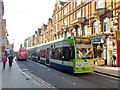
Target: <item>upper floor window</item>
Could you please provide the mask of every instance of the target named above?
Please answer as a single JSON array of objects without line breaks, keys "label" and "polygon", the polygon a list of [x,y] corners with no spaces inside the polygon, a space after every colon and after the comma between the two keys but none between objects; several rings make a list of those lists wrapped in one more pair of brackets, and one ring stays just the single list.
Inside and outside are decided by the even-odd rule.
[{"label": "upper floor window", "polygon": [[96,9],[103,8],[104,8],[104,0],[97,0],[96,3]]},{"label": "upper floor window", "polygon": [[81,15],[80,12],[81,11],[77,12],[77,18],[80,18]]},{"label": "upper floor window", "polygon": [[81,2],[81,0],[76,0],[77,4],[77,6],[79,6]]},{"label": "upper floor window", "polygon": [[58,14],[56,14],[56,21],[58,18]]},{"label": "upper floor window", "polygon": [[84,17],[84,7],[82,10],[82,17]]},{"label": "upper floor window", "polygon": [[67,8],[65,8],[64,11],[64,15],[67,14]]},{"label": "upper floor window", "polygon": [[93,33],[98,33],[98,22],[96,20],[93,24]]},{"label": "upper floor window", "polygon": [[84,36],[87,35],[87,25],[85,25],[83,29],[83,34]]},{"label": "upper floor window", "polygon": [[64,21],[64,25],[67,25],[67,22],[65,18]]},{"label": "upper floor window", "polygon": [[105,18],[103,22],[103,30],[104,32],[108,32],[110,30],[109,25],[109,18]]},{"label": "upper floor window", "polygon": [[57,32],[57,28],[58,30],[57,25],[58,24],[55,25],[56,27],[55,31]]},{"label": "upper floor window", "polygon": [[120,13],[119,15],[119,31],[120,29]]}]

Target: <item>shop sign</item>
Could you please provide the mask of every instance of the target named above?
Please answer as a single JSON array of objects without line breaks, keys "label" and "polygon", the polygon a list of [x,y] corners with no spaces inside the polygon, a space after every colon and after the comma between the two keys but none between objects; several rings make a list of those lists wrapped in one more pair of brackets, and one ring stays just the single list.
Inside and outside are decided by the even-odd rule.
[{"label": "shop sign", "polygon": [[108,45],[107,43],[108,47],[108,50],[113,50],[113,40],[111,36],[108,37],[108,43],[107,41]]},{"label": "shop sign", "polygon": [[101,37],[97,37],[99,38],[93,38],[91,39],[92,43],[100,43],[101,41]]},{"label": "shop sign", "polygon": [[117,32],[117,40],[120,41],[120,32]]}]

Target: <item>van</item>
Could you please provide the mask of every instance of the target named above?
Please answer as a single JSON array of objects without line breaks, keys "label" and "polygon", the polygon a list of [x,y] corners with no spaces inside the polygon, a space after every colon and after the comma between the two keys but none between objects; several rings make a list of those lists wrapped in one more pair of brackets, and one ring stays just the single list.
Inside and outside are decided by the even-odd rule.
[{"label": "van", "polygon": [[25,49],[20,49],[18,53],[18,55],[17,59],[20,60],[27,60],[27,50]]}]

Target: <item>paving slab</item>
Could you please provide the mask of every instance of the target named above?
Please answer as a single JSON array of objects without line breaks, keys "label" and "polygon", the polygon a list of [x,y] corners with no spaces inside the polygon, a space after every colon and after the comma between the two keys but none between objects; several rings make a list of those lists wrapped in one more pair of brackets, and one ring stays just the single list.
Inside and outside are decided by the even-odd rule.
[{"label": "paving slab", "polygon": [[0,84],[0,88],[45,88],[47,87],[42,84],[33,79],[34,78],[29,77],[29,80],[27,76],[26,78],[26,75],[22,73],[21,69],[19,67],[15,61],[14,62],[12,68],[9,67],[8,62],[6,64],[6,68],[4,69],[2,69],[2,62],[0,62],[0,72],[1,70],[0,75],[0,82],[1,80]]}]

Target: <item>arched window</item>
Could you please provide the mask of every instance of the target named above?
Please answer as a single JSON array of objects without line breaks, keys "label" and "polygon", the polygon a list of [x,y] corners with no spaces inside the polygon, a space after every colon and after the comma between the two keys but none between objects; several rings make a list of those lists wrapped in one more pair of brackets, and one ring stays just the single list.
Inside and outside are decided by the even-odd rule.
[{"label": "arched window", "polygon": [[96,20],[93,24],[93,33],[98,33],[98,22]]},{"label": "arched window", "polygon": [[86,36],[87,34],[87,25],[85,25],[83,29],[83,35]]},{"label": "arched window", "polygon": [[78,27],[77,30],[77,36],[80,36],[80,27]]},{"label": "arched window", "polygon": [[103,22],[103,31],[105,32],[109,32],[110,28],[109,27],[109,18],[108,17],[104,19]]}]

